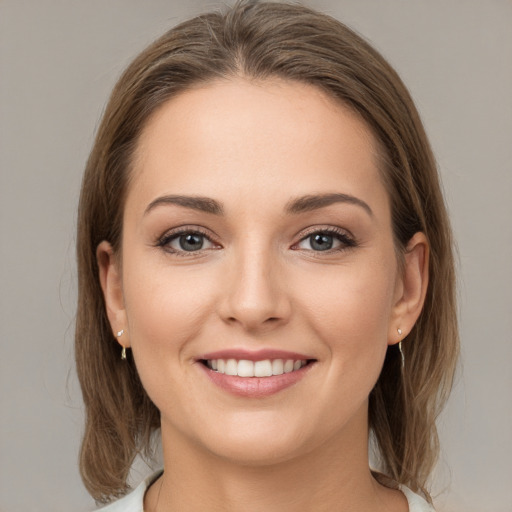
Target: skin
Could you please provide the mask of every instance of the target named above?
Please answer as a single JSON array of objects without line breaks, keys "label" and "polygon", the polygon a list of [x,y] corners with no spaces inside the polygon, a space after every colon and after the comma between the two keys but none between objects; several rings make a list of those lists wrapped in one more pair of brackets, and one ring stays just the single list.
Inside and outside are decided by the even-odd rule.
[{"label": "skin", "polygon": [[[236,78],[189,90],[168,101],[153,115],[140,137],[124,214],[122,263],[106,241],[97,248],[101,282],[113,331],[126,330],[118,342],[131,348],[144,388],[161,412],[165,473],[146,493],[145,510],[230,511],[408,511],[404,495],[375,483],[368,466],[368,396],[380,373],[387,348],[407,335],[422,309],[427,283],[428,246],[423,234],[417,232],[407,247],[403,272],[399,271],[392,234],[389,199],[377,165],[377,144],[362,119],[312,86],[275,80],[259,82]],[[316,360],[302,380],[277,394],[260,399],[236,397],[212,385],[196,361],[199,354],[229,348],[275,348],[303,353]],[[332,193],[350,195],[367,204],[371,212],[355,202],[338,202],[300,214],[286,211],[290,201],[303,196]],[[147,207],[163,195],[209,196],[223,206],[222,216],[170,203]],[[176,238],[159,244],[160,239],[182,225],[207,234],[201,251],[184,252]],[[330,251],[313,250],[310,234],[336,228],[343,236]],[[355,242],[347,245],[347,235]]]}]

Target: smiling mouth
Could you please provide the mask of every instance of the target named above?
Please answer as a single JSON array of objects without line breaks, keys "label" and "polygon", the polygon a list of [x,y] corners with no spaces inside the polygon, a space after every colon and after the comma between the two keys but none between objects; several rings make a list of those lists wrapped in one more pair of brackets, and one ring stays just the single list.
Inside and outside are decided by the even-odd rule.
[{"label": "smiling mouth", "polygon": [[210,359],[206,360],[201,360],[201,363],[214,372],[230,376],[235,376],[248,378],[255,377],[269,377],[292,373],[314,362],[316,360],[272,359],[268,359],[255,361],[240,359]]}]

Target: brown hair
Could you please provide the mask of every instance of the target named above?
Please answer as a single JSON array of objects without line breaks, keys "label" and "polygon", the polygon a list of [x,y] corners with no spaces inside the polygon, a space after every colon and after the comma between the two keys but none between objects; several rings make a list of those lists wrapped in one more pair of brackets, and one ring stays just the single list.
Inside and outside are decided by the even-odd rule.
[{"label": "brown hair", "polygon": [[105,239],[119,252],[124,201],[130,177],[130,163],[142,129],[155,109],[182,90],[214,79],[241,76],[260,79],[275,77],[312,84],[359,113],[381,144],[382,172],[391,200],[392,218],[397,254],[402,255],[409,239],[418,231],[424,232],[430,244],[430,280],[424,309],[404,344],[405,366],[402,372],[397,347],[390,347],[379,379],[369,398],[369,425],[380,455],[380,469],[395,480],[427,494],[425,487],[438,455],[438,441],[435,420],[451,388],[458,351],[454,269],[451,230],[440,187],[435,161],[416,109],[402,81],[382,56],[358,35],[333,18],[295,4],[242,1],[220,13],[202,15],[178,25],[153,43],[132,62],[113,90],[85,170],[79,204],[77,249],[79,286],[76,328],[76,353],[77,369],[86,409],[86,423],[80,458],[80,471],[86,487],[97,501],[107,501],[127,491],[127,478],[134,456],[149,449],[151,436],[159,426],[159,412],[144,392],[131,355],[126,362],[120,360],[119,350],[107,318],[98,276],[96,248]]}]

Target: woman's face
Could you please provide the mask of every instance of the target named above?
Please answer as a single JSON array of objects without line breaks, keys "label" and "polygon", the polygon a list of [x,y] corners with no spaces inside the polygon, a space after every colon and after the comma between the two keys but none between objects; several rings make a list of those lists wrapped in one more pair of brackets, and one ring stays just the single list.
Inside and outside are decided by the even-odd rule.
[{"label": "woman's face", "polygon": [[377,169],[376,142],[363,122],[354,114],[311,86],[281,81],[256,82],[236,78],[189,90],[166,103],[151,119],[141,135],[125,207],[121,267],[105,243],[98,250],[109,313],[114,330],[126,330],[120,342],[131,347],[143,386],[161,413],[163,436],[232,460],[255,463],[290,459],[327,443],[366,438],[368,396],[379,375],[388,344],[398,342],[397,328],[408,329],[402,322],[404,284],[397,270],[388,196]]}]

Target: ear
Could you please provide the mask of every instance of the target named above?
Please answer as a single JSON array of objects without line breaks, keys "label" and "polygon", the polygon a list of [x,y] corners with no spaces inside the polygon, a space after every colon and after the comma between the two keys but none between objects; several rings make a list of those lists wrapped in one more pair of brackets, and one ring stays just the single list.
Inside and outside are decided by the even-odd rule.
[{"label": "ear", "polygon": [[[424,303],[428,285],[429,271],[429,245],[426,237],[423,232],[418,232],[411,239],[407,245],[404,255],[404,264],[402,274],[398,275],[395,290],[394,304],[388,334],[388,344],[392,345],[397,343],[407,336],[412,329],[420,314]],[[399,328],[402,334],[397,333]]]},{"label": "ear", "polygon": [[[129,338],[126,331],[127,320],[122,287],[121,269],[118,257],[117,258],[109,242],[103,241],[98,246],[96,252],[96,256],[99,269],[99,278],[104,297],[107,314],[114,336],[122,347],[130,347]],[[124,335],[122,341],[117,334],[124,329]]]}]

